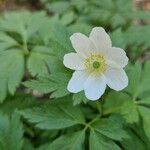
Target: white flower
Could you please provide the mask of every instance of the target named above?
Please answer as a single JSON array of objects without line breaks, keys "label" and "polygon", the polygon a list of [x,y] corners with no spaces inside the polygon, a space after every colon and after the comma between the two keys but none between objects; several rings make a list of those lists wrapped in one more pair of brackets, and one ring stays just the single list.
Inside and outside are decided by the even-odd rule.
[{"label": "white flower", "polygon": [[96,28],[93,28],[90,34],[89,38],[84,35],[80,33],[76,33],[71,36],[70,39],[74,49],[75,49],[76,53],[70,53],[65,55],[64,57],[64,61],[63,62],[66,67],[71,69],[75,71],[70,81],[69,81],[67,89],[72,93],[77,93],[83,90],[85,91],[85,93],[86,97],[90,100],[96,100],[100,98],[104,92],[106,88],[106,84],[107,85],[111,88],[117,91],[124,89],[128,84],[128,78],[124,70],[122,69],[127,65],[128,61],[128,58],[124,50],[120,48],[112,47],[111,39],[110,38],[103,28],[99,27],[94,27]]}]

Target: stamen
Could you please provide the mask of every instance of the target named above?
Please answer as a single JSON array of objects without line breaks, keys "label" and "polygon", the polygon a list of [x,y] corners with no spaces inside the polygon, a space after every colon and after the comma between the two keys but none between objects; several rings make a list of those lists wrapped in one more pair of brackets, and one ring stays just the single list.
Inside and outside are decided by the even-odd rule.
[{"label": "stamen", "polygon": [[99,54],[95,54],[91,53],[89,57],[86,59],[85,63],[86,69],[90,72],[94,72],[95,75],[103,73],[105,71],[107,66],[106,61],[104,57],[105,56],[103,56]]}]

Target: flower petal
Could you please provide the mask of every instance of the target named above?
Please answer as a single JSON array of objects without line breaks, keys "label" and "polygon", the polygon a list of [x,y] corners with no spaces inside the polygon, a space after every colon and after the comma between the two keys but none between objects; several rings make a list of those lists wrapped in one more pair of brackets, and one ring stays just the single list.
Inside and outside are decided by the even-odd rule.
[{"label": "flower petal", "polygon": [[97,27],[93,28],[90,34],[90,37],[89,37],[93,42],[95,45],[97,49],[97,51],[101,52],[105,50],[106,48],[110,48],[112,45],[111,40],[109,36],[106,32],[102,27]]},{"label": "flower petal", "polygon": [[81,70],[85,69],[84,60],[84,59],[80,57],[77,53],[68,53],[70,54],[66,54],[64,57],[64,59],[63,64],[68,68],[75,70]]},{"label": "flower petal", "polygon": [[108,64],[109,65],[113,67],[115,67],[115,65],[117,65],[123,68],[124,67],[128,64],[128,56],[127,58],[126,53],[123,49],[119,48],[113,47],[109,49],[108,50],[106,56],[106,57]]},{"label": "flower petal", "polygon": [[70,81],[69,82],[67,87],[68,91],[70,91],[72,93],[77,93],[83,90],[83,86],[89,75],[86,71],[75,71],[73,74],[73,75]]},{"label": "flower petal", "polygon": [[128,78],[124,70],[120,68],[114,68],[108,67],[108,68],[104,74],[104,75],[106,79],[107,85],[111,88],[117,91],[119,91],[125,88],[126,86],[127,88],[128,82]]},{"label": "flower petal", "polygon": [[94,45],[90,39],[83,34],[79,33],[74,33],[76,34],[73,34],[70,38],[72,44],[74,49],[75,49],[78,54],[85,58],[89,53],[91,51],[95,49]]},{"label": "flower petal", "polygon": [[98,100],[103,94],[106,88],[106,83],[103,77],[103,76],[96,77],[92,75],[90,75],[84,85],[84,89],[86,97],[90,100]]}]

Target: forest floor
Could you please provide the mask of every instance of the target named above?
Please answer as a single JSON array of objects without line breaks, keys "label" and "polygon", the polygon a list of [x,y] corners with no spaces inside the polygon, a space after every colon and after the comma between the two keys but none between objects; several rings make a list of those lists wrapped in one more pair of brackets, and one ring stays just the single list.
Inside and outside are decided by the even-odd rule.
[{"label": "forest floor", "polygon": [[[27,0],[0,0],[0,10],[1,12],[9,10],[27,9],[32,10],[38,10],[42,8],[42,4],[41,6],[40,0],[29,0],[31,1]],[[137,7],[141,9],[148,10],[150,10],[150,0],[133,0],[133,1],[136,6]]]},{"label": "forest floor", "polygon": [[36,10],[41,9],[42,6],[41,5],[39,0],[29,0],[31,1],[23,0],[0,0],[0,10],[1,12],[11,10],[16,10],[25,9],[34,10],[32,11]]}]

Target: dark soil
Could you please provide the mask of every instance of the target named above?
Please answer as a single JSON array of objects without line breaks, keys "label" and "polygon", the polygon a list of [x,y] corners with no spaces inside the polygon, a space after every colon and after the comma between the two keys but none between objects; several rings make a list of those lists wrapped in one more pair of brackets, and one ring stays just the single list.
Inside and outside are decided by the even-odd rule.
[{"label": "dark soil", "polygon": [[[14,10],[27,9],[32,11],[42,9],[42,4],[41,6],[40,0],[0,0],[0,10],[1,12],[10,10]],[[150,10],[150,0],[133,0],[133,1],[138,8],[146,10]]]},{"label": "dark soil", "polygon": [[0,10],[1,12],[10,10],[14,10],[27,9],[32,11],[34,10],[38,10],[42,8],[42,7],[39,0],[0,0]]},{"label": "dark soil", "polygon": [[149,12],[150,8],[150,0],[134,0],[135,4],[137,4],[137,7],[143,10],[148,10]]}]

